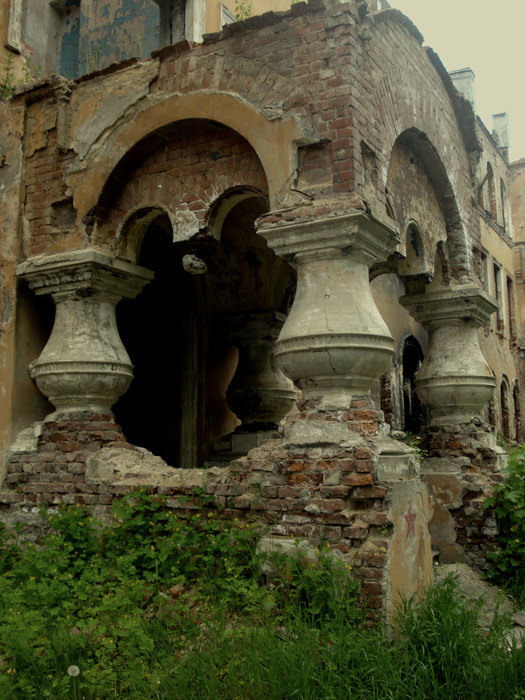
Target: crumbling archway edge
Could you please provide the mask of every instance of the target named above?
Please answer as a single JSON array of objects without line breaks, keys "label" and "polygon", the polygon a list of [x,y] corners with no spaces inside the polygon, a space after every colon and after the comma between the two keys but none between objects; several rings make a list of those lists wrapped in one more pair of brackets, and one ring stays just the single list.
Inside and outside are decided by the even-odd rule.
[{"label": "crumbling archway edge", "polygon": [[270,118],[237,95],[226,93],[199,92],[186,95],[175,94],[145,108],[128,121],[109,138],[96,162],[91,162],[87,169],[71,173],[68,177],[68,184],[73,192],[74,206],[82,217],[96,205],[108,178],[120,160],[129,150],[150,133],[175,122],[190,119],[203,119],[218,122],[238,133],[250,143],[262,163],[268,182],[271,209],[282,206],[286,188],[296,167],[294,145],[316,141],[298,123],[290,113],[272,111]]}]

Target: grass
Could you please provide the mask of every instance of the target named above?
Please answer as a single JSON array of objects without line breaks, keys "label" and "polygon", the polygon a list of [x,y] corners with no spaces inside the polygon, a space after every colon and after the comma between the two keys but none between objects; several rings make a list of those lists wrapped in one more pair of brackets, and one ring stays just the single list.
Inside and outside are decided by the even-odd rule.
[{"label": "grass", "polygon": [[255,532],[250,526],[224,521],[207,509],[184,521],[165,511],[159,502],[141,493],[116,504],[110,525],[95,522],[85,508],[67,507],[47,516],[52,530],[40,546],[18,544],[6,531],[0,539],[0,698],[184,698],[280,698],[510,698],[525,698],[525,652],[504,642],[504,621],[498,619],[486,633],[479,628],[477,607],[462,597],[451,577],[430,589],[420,602],[408,601],[400,608],[395,638],[380,627],[365,626],[356,602],[356,584],[349,571],[322,547],[316,565],[304,566],[300,555],[274,558],[275,575],[270,586],[261,579]]}]

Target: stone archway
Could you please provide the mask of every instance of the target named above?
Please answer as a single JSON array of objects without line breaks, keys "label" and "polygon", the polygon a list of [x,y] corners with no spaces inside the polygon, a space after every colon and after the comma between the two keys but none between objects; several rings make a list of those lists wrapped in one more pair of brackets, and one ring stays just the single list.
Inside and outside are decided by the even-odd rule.
[{"label": "stone archway", "polygon": [[[153,271],[156,278],[137,299],[122,303],[118,309],[119,327],[135,368],[136,380],[114,409],[128,440],[154,452],[174,466],[189,467],[212,461],[228,461],[253,446],[245,433],[257,433],[254,443],[273,429],[296,399],[292,385],[275,369],[271,358],[273,345],[286,314],[295,283],[294,273],[286,262],[277,258],[255,231],[254,221],[268,210],[268,189],[265,173],[255,152],[241,135],[214,122],[193,120],[177,123],[152,134],[128,153],[108,180],[95,213],[97,240],[104,246],[111,245],[118,255]],[[239,427],[243,434],[235,448],[228,437]]]}]

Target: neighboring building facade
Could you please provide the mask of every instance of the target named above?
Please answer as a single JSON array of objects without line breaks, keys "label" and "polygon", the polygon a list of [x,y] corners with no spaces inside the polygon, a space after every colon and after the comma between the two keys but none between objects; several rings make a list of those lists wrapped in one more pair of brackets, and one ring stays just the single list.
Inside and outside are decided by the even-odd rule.
[{"label": "neighboring building facade", "polygon": [[[220,27],[219,4],[198,5],[205,24],[173,46],[176,2],[42,3],[45,10],[70,19],[78,11],[78,46],[98,46],[95,67],[73,50],[71,78],[48,78],[2,105],[2,225],[1,446],[4,457],[3,517],[35,517],[36,504],[64,501],[107,507],[114,496],[140,484],[167,495],[170,508],[199,507],[195,486],[213,497],[229,516],[266,520],[271,538],[285,545],[304,538],[314,545],[325,539],[355,567],[372,607],[389,607],[400,593],[416,591],[431,579],[431,542],[443,562],[467,555],[481,566],[496,529],[482,505],[503,464],[496,429],[508,440],[521,440],[521,296],[520,219],[510,214],[523,193],[524,163],[508,166],[505,120],[498,116],[493,136],[475,117],[468,73],[451,79],[410,20],[384,2],[344,4],[315,0],[230,25],[198,42],[204,29]],[[52,73],[66,52],[64,24],[52,51],[44,50]],[[418,436],[426,453],[420,467],[417,452],[394,438],[400,430]],[[173,28],[164,41],[161,21],[167,10]],[[185,4],[185,18],[196,16],[197,0]],[[22,13],[21,42],[30,23]],[[129,39],[140,35],[140,51]]]}]

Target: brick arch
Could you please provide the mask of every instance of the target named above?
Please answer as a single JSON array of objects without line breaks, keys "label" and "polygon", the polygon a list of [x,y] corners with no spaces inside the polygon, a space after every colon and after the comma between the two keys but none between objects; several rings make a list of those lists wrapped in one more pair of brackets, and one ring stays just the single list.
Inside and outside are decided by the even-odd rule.
[{"label": "brick arch", "polygon": [[83,170],[70,175],[68,183],[74,193],[74,204],[81,218],[93,211],[111,174],[128,152],[149,135],[173,123],[190,119],[217,121],[236,132],[250,144],[260,161],[267,178],[270,206],[278,209],[281,196],[287,189],[296,166],[295,144],[307,140],[307,136],[292,115],[281,112],[266,114],[239,96],[220,92],[193,92],[185,95],[175,94],[153,104],[149,104],[131,119],[118,124],[107,140],[103,149],[87,171]]},{"label": "brick arch", "polygon": [[229,55],[214,52],[210,54],[198,54],[193,52],[187,55],[177,55],[163,59],[160,67],[154,90],[158,92],[181,93],[188,91],[188,76],[191,76],[191,92],[202,91],[242,95],[245,100],[253,105],[265,105],[263,111],[268,113],[268,118],[276,118],[281,104],[305,97],[304,92],[295,80],[287,77],[269,66],[267,62],[238,55]]},{"label": "brick arch", "polygon": [[257,155],[248,142],[236,132],[217,123],[204,120],[184,120],[159,130],[144,139],[128,152],[109,177],[101,194],[95,214],[98,225],[93,235],[94,242],[100,245],[114,245],[119,254],[125,253],[129,258],[128,244],[121,237],[127,222],[136,211],[163,210],[169,217],[175,241],[188,240],[206,228],[210,207],[226,192],[245,186],[265,196],[269,190],[263,167]]},{"label": "brick arch", "polygon": [[[386,183],[391,175],[390,168],[392,157],[398,145],[403,144],[414,154],[427,173],[427,178],[435,197],[442,214],[445,228],[442,234],[446,239],[451,274],[458,279],[468,277],[470,273],[470,260],[466,229],[459,208],[458,201],[451,180],[451,173],[447,171],[440,154],[427,134],[414,127],[411,127],[400,132],[393,143],[387,159]],[[425,239],[425,245],[429,253],[441,239],[431,240],[426,234]]]},{"label": "brick arch", "polygon": [[460,211],[467,208],[469,193],[459,191],[465,174],[470,172],[468,156],[465,150],[458,146],[463,146],[463,138],[456,121],[456,114],[440,79],[436,72],[434,81],[427,80],[432,73],[431,65],[426,72],[426,79],[415,71],[409,71],[405,69],[392,70],[385,73],[376,85],[373,98],[377,112],[381,117],[378,127],[381,146],[381,161],[379,165],[383,179],[385,178],[390,154],[398,137],[411,129],[415,129],[424,134],[432,145],[451,181]]}]

